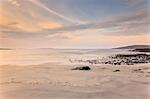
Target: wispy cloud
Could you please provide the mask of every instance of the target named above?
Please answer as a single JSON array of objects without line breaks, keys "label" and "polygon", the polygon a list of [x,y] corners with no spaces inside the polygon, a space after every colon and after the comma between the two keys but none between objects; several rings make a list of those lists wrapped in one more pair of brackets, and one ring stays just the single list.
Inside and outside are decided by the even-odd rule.
[{"label": "wispy cloud", "polygon": [[14,5],[18,7],[20,6],[20,2],[19,4],[18,0],[8,0],[8,2],[9,2],[13,5]]},{"label": "wispy cloud", "polygon": [[29,1],[38,6],[44,9],[50,13],[55,15],[67,21],[74,23],[81,23],[81,21],[78,21],[67,17],[51,9],[47,7],[39,1],[37,0],[29,0]]},{"label": "wispy cloud", "polygon": [[[90,4],[84,2],[85,6],[77,3],[81,0],[77,0],[75,7],[74,2],[66,4],[66,1],[62,6],[60,2],[56,2],[52,0],[2,0],[2,10],[0,10],[0,22],[1,20],[0,27],[0,39],[5,39],[5,43],[11,45],[12,42],[9,39],[13,40],[16,45],[19,41],[26,42],[31,42],[31,47],[35,45],[40,46],[46,44],[46,46],[52,45],[55,46],[55,44],[65,46],[68,44],[68,46],[78,46],[82,47],[83,46],[87,47],[89,46],[104,45],[106,44],[111,45],[110,42],[112,42],[115,44],[127,41],[126,43],[147,42],[149,41],[145,39],[150,35],[149,29],[150,21],[149,16],[150,18],[148,6],[145,0],[114,0],[115,4],[114,5],[112,1],[108,2],[97,0],[97,3],[100,3],[100,4],[95,4],[95,2],[91,2],[91,3],[97,5],[96,7],[93,5],[91,9]],[[98,17],[103,9],[106,13],[106,15],[102,13],[104,17]],[[90,21],[87,23],[82,22],[82,18],[86,18]],[[83,15],[81,13],[87,10],[87,17]],[[95,19],[94,15],[88,13],[92,12],[90,11],[95,11],[96,19]],[[119,5],[116,9],[116,5],[117,2],[122,2],[117,4]],[[111,14],[107,14],[108,9],[110,10]],[[107,4],[103,6],[99,6],[102,4]],[[110,8],[106,7],[108,4]],[[74,6],[73,9],[69,7]],[[72,1],[74,0],[66,0],[68,1]],[[119,11],[113,11],[117,9]],[[117,8],[121,8],[121,11],[119,9]],[[124,5],[129,6],[125,7]],[[100,12],[99,9],[102,9]],[[142,37],[142,40],[139,39]],[[75,8],[79,6],[79,8]],[[81,20],[74,20],[79,19]],[[112,5],[109,4],[112,3]],[[27,45],[23,44],[25,46]],[[55,6],[50,6],[53,5]],[[88,17],[92,18],[87,18]]]},{"label": "wispy cloud", "polygon": [[[65,32],[78,33],[74,31],[92,30],[91,31],[91,32],[95,30],[99,31],[99,34],[106,35],[127,35],[125,36],[132,35],[139,35],[147,33],[149,33],[148,29],[149,23],[149,16],[147,11],[138,11],[140,12],[131,13],[133,14],[128,14],[120,16],[116,16],[112,17],[106,21],[102,22],[92,23],[85,24],[73,25],[64,27],[60,25],[55,23],[55,24],[47,22],[42,24],[41,22],[42,28],[43,30],[36,32],[32,32],[32,31],[27,33],[23,31],[20,31],[20,34],[19,31],[13,31],[15,27],[16,24],[9,23],[12,24],[7,27],[5,25],[5,28],[8,28],[8,30],[3,32],[7,32],[7,34],[9,29],[10,30],[9,32],[13,32],[12,34],[13,36],[13,33],[16,34],[17,37],[20,36],[24,37],[28,37],[27,35],[31,36],[33,33],[34,37],[47,36],[49,36],[55,34],[59,34],[60,35],[64,33]],[[54,37],[59,36],[57,35]],[[4,25],[3,27],[4,29]],[[18,36],[17,35],[18,32]],[[0,26],[1,27],[3,26]],[[81,33],[82,35],[82,32]]]},{"label": "wispy cloud", "polygon": [[[98,30],[102,29],[109,30],[107,29],[112,29],[111,33],[113,33],[113,35],[119,35],[117,34],[124,35],[136,35],[144,33],[147,31],[148,33],[149,17],[149,13],[146,11],[138,11],[140,12],[131,13],[133,14],[128,14],[120,16],[115,16],[107,20],[108,21],[94,23],[82,24],[76,25],[54,29],[44,30],[50,33],[52,32],[56,32],[56,33],[60,32],[75,31],[89,29],[100,29]],[[121,33],[118,33],[118,29],[119,31]]]}]

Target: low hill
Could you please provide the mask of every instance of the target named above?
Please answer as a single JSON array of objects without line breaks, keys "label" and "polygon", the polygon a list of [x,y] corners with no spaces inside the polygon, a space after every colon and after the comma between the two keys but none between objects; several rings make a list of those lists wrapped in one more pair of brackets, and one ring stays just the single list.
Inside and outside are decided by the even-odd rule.
[{"label": "low hill", "polygon": [[126,46],[115,48],[113,49],[150,49],[150,45],[129,45],[131,46]]},{"label": "low hill", "polygon": [[11,50],[13,49],[7,48],[0,48],[0,50]]}]

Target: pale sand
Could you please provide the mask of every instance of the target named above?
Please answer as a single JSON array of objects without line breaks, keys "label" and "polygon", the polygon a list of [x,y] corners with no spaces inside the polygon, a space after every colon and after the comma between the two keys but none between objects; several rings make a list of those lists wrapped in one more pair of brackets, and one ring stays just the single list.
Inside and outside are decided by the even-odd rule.
[{"label": "pale sand", "polygon": [[[150,99],[150,68],[150,64],[137,65],[131,66],[121,66],[103,65],[91,66],[92,70],[88,71],[71,70],[72,68],[78,66],[76,65],[65,65],[54,63],[49,63],[45,64],[26,66],[16,66],[10,65],[4,66],[0,66],[1,77],[0,82],[0,99]],[[120,69],[120,72],[112,72],[117,69]],[[137,71],[134,69],[140,69],[138,68],[142,69],[141,71]]]}]

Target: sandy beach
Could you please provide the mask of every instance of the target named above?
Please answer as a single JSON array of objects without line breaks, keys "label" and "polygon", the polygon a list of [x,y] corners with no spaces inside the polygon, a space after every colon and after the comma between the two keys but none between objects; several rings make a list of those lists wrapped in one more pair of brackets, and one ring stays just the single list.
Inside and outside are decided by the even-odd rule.
[{"label": "sandy beach", "polygon": [[150,0],[0,0],[0,99],[150,99]]},{"label": "sandy beach", "polygon": [[[0,80],[0,93],[1,99],[149,99],[150,97],[150,93],[149,95],[150,89],[149,87],[150,83],[150,70],[149,63],[145,64],[127,65],[119,65],[103,64],[89,65],[91,69],[91,70],[87,71],[75,70],[71,70],[72,68],[84,65],[77,63],[70,64],[72,63],[47,62],[49,63],[44,63],[36,65],[4,65],[4,64],[0,66],[1,79]],[[120,71],[115,71],[118,70]]]}]

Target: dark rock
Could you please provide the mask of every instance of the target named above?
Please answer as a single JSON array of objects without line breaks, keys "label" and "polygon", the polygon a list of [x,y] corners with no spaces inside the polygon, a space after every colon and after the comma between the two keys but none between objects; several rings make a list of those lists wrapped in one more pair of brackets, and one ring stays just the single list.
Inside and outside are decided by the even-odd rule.
[{"label": "dark rock", "polygon": [[143,73],[145,72],[141,70],[143,69],[134,69],[134,72],[139,73]]},{"label": "dark rock", "polygon": [[143,69],[134,69],[134,71],[141,71]]},{"label": "dark rock", "polygon": [[71,69],[74,70],[90,70],[92,69],[88,66],[81,66],[83,67],[78,67]]},{"label": "dark rock", "polygon": [[121,70],[117,69],[112,72],[119,72]]}]

